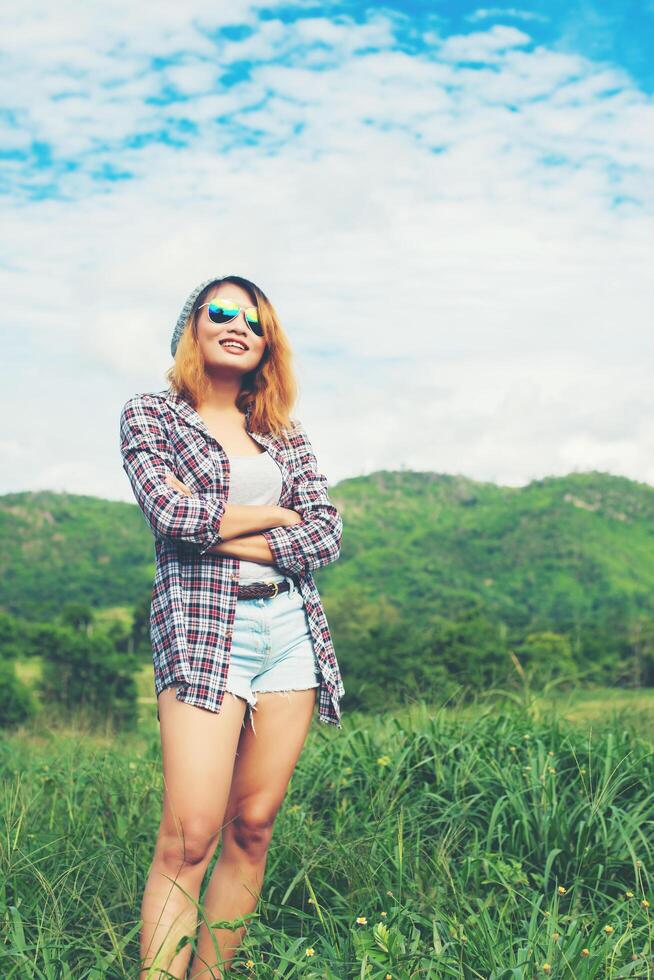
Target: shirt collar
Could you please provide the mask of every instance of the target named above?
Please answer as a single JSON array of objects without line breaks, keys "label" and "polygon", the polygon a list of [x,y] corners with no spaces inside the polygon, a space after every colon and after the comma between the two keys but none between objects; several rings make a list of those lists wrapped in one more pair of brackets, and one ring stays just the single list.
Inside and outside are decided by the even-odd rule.
[{"label": "shirt collar", "polygon": [[[164,397],[168,405],[189,424],[197,428],[205,434],[211,436],[203,419],[187,401],[171,386],[164,393]],[[246,418],[246,431],[250,432],[249,426],[252,410],[251,402],[246,408],[245,414]],[[269,437],[261,433],[256,433],[256,437],[258,441],[267,441]]]}]

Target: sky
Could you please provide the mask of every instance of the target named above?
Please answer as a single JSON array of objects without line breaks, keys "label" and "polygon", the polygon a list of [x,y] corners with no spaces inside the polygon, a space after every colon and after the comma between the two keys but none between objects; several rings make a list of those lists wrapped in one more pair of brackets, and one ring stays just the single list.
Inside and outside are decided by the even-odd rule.
[{"label": "sky", "polygon": [[156,5],[27,1],[0,11],[0,189],[3,233],[0,272],[4,374],[0,444],[0,493],[46,489],[133,501],[119,450],[118,422],[123,403],[135,393],[165,389],[171,333],[184,299],[195,285],[212,276],[239,274],[257,282],[274,304],[293,348],[300,395],[294,414],[301,417],[329,483],[383,469],[429,470],[517,487],[548,476],[597,470],[654,484],[653,304],[651,267],[654,250],[654,1],[541,0],[526,6],[481,6],[472,2],[270,3],[159,0]]}]

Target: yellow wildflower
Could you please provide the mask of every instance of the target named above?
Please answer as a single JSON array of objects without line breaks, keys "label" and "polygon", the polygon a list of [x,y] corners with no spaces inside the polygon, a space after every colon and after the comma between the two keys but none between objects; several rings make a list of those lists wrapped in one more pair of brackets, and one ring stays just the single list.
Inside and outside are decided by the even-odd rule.
[{"label": "yellow wildflower", "polygon": [[391,762],[391,758],[387,755],[383,755],[379,757],[378,756],[377,761],[378,765],[383,766],[387,766]]},{"label": "yellow wildflower", "polygon": [[364,916],[361,916],[357,917],[356,922],[359,924],[367,924],[367,918]]},{"label": "yellow wildflower", "polygon": [[558,892],[561,896],[562,895],[566,894],[567,889],[563,886],[558,886]]},{"label": "yellow wildflower", "polygon": [[253,960],[249,959],[246,962],[246,967],[249,967],[247,968],[251,969],[253,968],[255,964]]},{"label": "yellow wildflower", "polygon": [[608,924],[604,927],[603,931],[608,935],[612,934],[614,932],[614,928],[610,925]]},{"label": "yellow wildflower", "polygon": [[542,968],[544,973],[548,974],[551,973],[551,966],[548,962],[544,963]]},{"label": "yellow wildflower", "polygon": [[581,955],[585,957],[588,957],[590,954],[590,950],[587,948],[583,948],[581,951]]},{"label": "yellow wildflower", "polygon": [[380,914],[382,917],[386,917],[387,916],[387,912],[385,911],[381,911]]},{"label": "yellow wildflower", "polygon": [[314,950],[312,947],[308,947],[305,952],[305,955],[309,957],[313,957],[314,955]]},{"label": "yellow wildflower", "polygon": [[628,891],[625,893],[625,897],[629,899],[634,897],[634,893],[632,891]]},{"label": "yellow wildflower", "polygon": [[641,902],[641,906],[644,908],[649,908],[650,906],[650,904],[648,900],[647,899],[643,899]]}]

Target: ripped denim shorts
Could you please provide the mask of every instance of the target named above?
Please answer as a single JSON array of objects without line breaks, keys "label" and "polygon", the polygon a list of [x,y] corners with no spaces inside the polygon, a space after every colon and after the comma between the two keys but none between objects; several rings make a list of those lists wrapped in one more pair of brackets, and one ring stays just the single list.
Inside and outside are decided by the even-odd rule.
[{"label": "ripped denim shorts", "polygon": [[290,692],[319,686],[321,677],[303,597],[294,580],[289,575],[290,589],[270,598],[237,599],[226,691],[248,701],[252,730],[254,731],[253,711],[256,707],[256,694],[271,691],[290,696]]}]

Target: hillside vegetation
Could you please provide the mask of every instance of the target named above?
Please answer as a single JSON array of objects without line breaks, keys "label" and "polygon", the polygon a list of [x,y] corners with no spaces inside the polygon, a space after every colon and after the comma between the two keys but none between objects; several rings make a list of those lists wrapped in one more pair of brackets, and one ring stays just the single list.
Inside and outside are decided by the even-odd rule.
[{"label": "hillside vegetation", "polygon": [[[481,689],[524,671],[532,683],[584,681],[634,687],[654,685],[654,487],[597,471],[537,480],[522,488],[509,488],[433,472],[381,471],[340,482],[330,492],[344,518],[341,560],[316,572],[346,683],[345,706],[374,708],[463,687]],[[0,498],[0,535],[3,559],[0,569],[1,611],[14,648],[33,623],[54,622],[68,603],[85,603],[97,621],[133,622],[136,635],[125,646],[148,657],[146,621],[154,569],[152,536],[137,505],[83,496],[44,492],[11,494]]]}]

